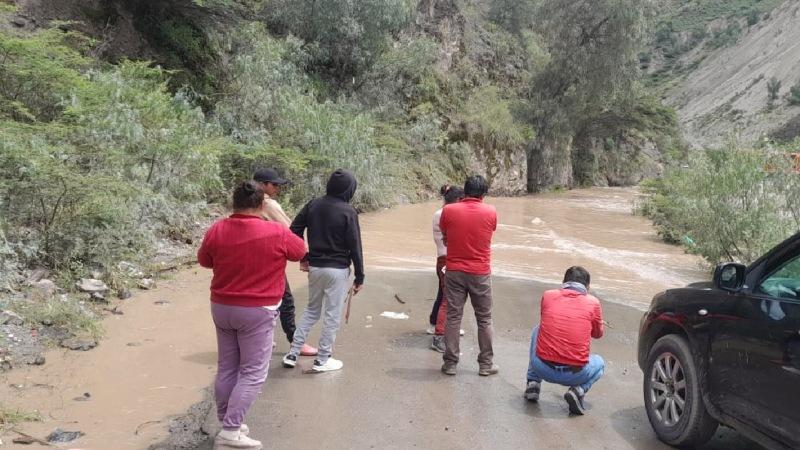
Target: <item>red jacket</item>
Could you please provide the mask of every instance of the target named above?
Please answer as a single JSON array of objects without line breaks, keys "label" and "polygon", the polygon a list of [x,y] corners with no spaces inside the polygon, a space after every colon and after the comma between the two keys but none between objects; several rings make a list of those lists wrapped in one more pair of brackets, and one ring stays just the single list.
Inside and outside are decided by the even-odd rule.
[{"label": "red jacket", "polygon": [[281,300],[285,287],[285,269],[287,260],[298,261],[306,254],[304,241],[290,232],[286,226],[273,222],[266,221],[259,217],[247,215],[234,214],[229,217],[218,221],[212,225],[206,233],[198,253],[198,260],[201,266],[214,269],[211,285],[211,302],[236,306],[276,306]]},{"label": "red jacket", "polygon": [[497,226],[497,213],[493,206],[483,203],[481,199],[468,197],[460,202],[447,205],[443,208],[440,222],[440,226],[447,248],[446,268],[451,271],[459,271],[475,275],[486,275],[491,273],[491,242],[493,234]]},{"label": "red jacket", "polygon": [[598,299],[589,294],[582,294],[572,289],[547,290],[543,295],[541,303],[541,319],[538,337],[536,345],[536,353],[539,358],[553,363],[576,366],[582,366],[586,364],[589,358],[591,338],[601,338],[604,332],[601,307]]}]

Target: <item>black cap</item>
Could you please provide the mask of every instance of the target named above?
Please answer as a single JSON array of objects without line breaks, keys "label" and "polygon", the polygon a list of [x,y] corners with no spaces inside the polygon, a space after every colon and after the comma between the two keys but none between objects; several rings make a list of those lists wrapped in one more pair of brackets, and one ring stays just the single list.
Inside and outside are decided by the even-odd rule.
[{"label": "black cap", "polygon": [[278,185],[283,185],[289,183],[289,181],[285,179],[280,177],[275,169],[271,168],[262,168],[264,169],[259,169],[254,173],[253,178],[256,181],[263,183],[270,183]]}]

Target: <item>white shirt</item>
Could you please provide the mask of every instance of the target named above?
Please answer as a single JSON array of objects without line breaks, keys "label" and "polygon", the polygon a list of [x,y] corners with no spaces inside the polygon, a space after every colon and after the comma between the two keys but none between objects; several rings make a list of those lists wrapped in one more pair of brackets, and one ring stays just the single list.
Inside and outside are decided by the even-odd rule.
[{"label": "white shirt", "polygon": [[284,225],[288,227],[291,223],[290,218],[286,215],[281,206],[278,202],[266,195],[265,194],[264,199],[265,208],[264,208],[263,217],[267,220],[276,222]]},{"label": "white shirt", "polygon": [[447,249],[443,239],[443,235],[440,228],[440,221],[443,209],[439,209],[434,213],[432,226],[433,230],[433,238],[437,248],[437,256],[441,257],[447,255]]}]

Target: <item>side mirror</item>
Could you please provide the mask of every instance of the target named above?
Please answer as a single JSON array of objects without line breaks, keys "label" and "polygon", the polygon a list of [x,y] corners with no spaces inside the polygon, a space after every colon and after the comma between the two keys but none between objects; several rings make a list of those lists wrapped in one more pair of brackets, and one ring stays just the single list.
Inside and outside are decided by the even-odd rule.
[{"label": "side mirror", "polygon": [[713,280],[714,286],[720,289],[736,292],[741,289],[744,284],[746,268],[743,264],[735,263],[725,263],[717,266],[715,270]]}]

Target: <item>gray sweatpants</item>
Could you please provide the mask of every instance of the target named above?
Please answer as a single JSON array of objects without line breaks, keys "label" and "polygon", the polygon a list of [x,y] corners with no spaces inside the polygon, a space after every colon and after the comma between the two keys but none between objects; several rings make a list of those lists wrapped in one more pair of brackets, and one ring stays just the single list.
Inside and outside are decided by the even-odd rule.
[{"label": "gray sweatpants", "polygon": [[297,356],[305,342],[311,329],[322,316],[323,318],[323,327],[318,347],[318,354],[316,358],[323,365],[331,355],[338,330],[340,326],[344,307],[349,287],[349,268],[310,267],[308,276],[309,284],[309,300],[295,331],[291,347],[290,354]]}]

